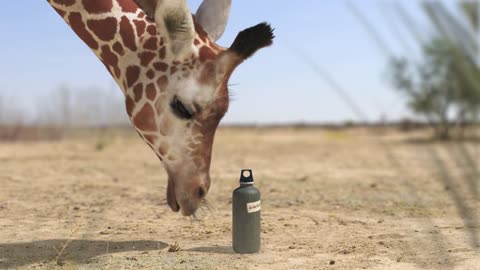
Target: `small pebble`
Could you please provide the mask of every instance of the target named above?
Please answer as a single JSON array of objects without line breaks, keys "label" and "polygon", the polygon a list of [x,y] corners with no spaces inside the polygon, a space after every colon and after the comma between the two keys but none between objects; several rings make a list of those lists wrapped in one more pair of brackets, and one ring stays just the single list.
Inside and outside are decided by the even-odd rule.
[{"label": "small pebble", "polygon": [[335,261],[334,260],[330,260],[329,264],[332,265],[336,264],[335,263]]}]

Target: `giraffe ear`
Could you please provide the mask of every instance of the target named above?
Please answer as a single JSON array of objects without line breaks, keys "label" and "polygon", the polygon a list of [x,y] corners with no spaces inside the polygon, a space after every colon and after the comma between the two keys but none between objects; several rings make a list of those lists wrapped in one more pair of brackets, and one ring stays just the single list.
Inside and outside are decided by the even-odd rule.
[{"label": "giraffe ear", "polygon": [[193,21],[192,15],[185,0],[159,0],[155,12],[155,21],[160,32],[162,28],[168,32],[170,44],[170,48],[173,54],[180,58],[182,57],[192,49],[193,43],[195,36],[194,22]]},{"label": "giraffe ear", "polygon": [[195,32],[193,19],[185,0],[165,0],[165,7],[157,6],[157,13],[155,19],[157,26],[162,23],[163,23],[169,35],[169,38],[171,43],[170,48],[174,54],[180,57],[189,51],[192,47],[195,36]]},{"label": "giraffe ear", "polygon": [[225,30],[229,15],[230,11],[231,4],[231,0],[204,0],[197,11],[195,15],[196,22],[199,23],[208,34],[213,41],[217,41],[223,34]]},{"label": "giraffe ear", "polygon": [[262,48],[269,46],[273,43],[274,36],[272,27],[266,23],[261,23],[257,25],[246,29],[240,32],[228,50],[225,51],[220,54],[216,61],[217,70],[217,75],[222,78],[229,77],[237,66],[241,64],[245,60],[250,57],[256,52]]},{"label": "giraffe ear", "polygon": [[154,20],[157,26],[157,31],[160,33],[164,32],[168,33],[170,48],[173,54],[180,58],[192,48],[195,35],[194,24],[192,15],[185,0],[134,0],[150,19]]},{"label": "giraffe ear", "polygon": [[159,1],[157,0],[134,0],[137,4],[145,13],[151,20],[154,20],[156,7]]}]

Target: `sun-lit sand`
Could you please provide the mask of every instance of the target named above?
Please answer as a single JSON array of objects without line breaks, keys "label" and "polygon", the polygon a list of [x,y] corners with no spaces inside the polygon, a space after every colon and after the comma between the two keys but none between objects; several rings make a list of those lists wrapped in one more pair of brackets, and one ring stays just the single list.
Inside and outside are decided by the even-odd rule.
[{"label": "sun-lit sand", "polygon": [[[434,143],[418,139],[423,134],[403,134],[391,129],[380,132],[364,129],[335,130],[282,128],[278,129],[246,129],[224,128],[217,133],[211,171],[212,185],[208,197],[212,211],[203,210],[200,214],[202,221],[194,222],[170,211],[165,204],[166,175],[154,153],[133,133],[120,134],[110,131],[103,135],[77,136],[63,141],[0,143],[0,269],[51,269],[56,267],[66,269],[478,269],[480,257],[473,247],[480,245],[480,222],[474,215],[480,209],[478,173],[472,170],[472,161],[480,167],[480,144]],[[253,168],[257,187],[262,191],[262,250],[259,255],[233,255],[231,247],[231,193],[238,184],[239,173],[241,168]]]}]

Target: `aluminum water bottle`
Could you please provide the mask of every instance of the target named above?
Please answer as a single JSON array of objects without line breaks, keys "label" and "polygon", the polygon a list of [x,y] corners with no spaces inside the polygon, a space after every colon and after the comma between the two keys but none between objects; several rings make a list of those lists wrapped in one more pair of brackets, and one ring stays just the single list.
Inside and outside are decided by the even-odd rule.
[{"label": "aluminum water bottle", "polygon": [[240,187],[239,187],[233,191],[232,206],[232,215],[233,219],[232,232],[233,241],[232,242],[234,251],[241,254],[258,253],[260,249],[261,235],[260,237],[261,225],[261,208],[260,191],[253,186],[254,182],[252,170],[242,170],[240,178]]}]

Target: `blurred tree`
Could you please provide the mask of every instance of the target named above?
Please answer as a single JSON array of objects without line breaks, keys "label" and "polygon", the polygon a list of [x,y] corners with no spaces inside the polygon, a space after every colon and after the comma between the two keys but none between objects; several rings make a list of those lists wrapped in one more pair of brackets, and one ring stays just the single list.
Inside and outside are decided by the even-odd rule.
[{"label": "blurred tree", "polygon": [[469,22],[473,29],[478,30],[479,23],[478,18],[478,14],[479,4],[477,0],[472,0],[470,1],[461,1],[459,4],[461,10],[467,18]]},{"label": "blurred tree", "polygon": [[450,48],[447,42],[439,38],[435,38],[428,44],[424,46],[423,51],[424,58],[422,62],[416,66],[408,61],[406,58],[393,58],[391,68],[391,79],[395,88],[400,91],[407,97],[409,107],[416,113],[425,117],[434,126],[437,136],[442,139],[448,139],[450,136],[450,119],[460,85],[459,81],[459,77],[454,66],[453,56]]},{"label": "blurred tree", "polygon": [[[476,53],[477,59],[476,71],[477,71],[476,75],[480,75],[479,72],[480,66],[480,23],[479,19],[480,11],[480,2],[477,0],[472,0],[468,1],[461,1],[459,4],[461,10],[466,17],[471,28],[476,34],[477,41],[476,46]],[[466,114],[465,118],[471,121],[477,122],[480,115],[480,88],[479,83],[473,86],[466,84],[462,89],[463,100],[465,103],[463,113]],[[480,76],[475,77],[480,81]]]},{"label": "blurred tree", "polygon": [[414,112],[425,117],[435,128],[437,138],[450,139],[450,129],[454,122],[460,129],[460,133],[462,137],[467,124],[477,121],[480,113],[480,38],[475,33],[480,31],[478,17],[480,7],[477,1],[463,1],[459,3],[461,14],[465,16],[464,22],[454,15],[438,1],[425,1],[424,9],[434,28],[433,36],[422,46],[423,58],[417,65],[404,57],[392,58],[391,69],[391,80],[395,88],[403,93],[408,99],[408,105]]}]

